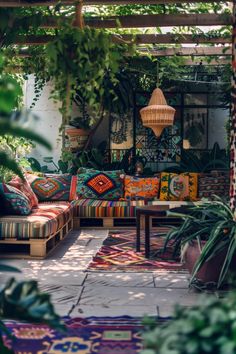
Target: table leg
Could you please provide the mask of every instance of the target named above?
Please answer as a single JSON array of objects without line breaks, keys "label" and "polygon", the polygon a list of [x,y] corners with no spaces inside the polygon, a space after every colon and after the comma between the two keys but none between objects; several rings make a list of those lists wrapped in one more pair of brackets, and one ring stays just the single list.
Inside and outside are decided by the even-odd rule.
[{"label": "table leg", "polygon": [[149,215],[145,215],[145,257],[148,258],[149,258],[150,254],[150,228],[149,219]]},{"label": "table leg", "polygon": [[139,252],[140,252],[140,224],[141,214],[137,212],[136,223],[137,221],[136,230],[136,251]]}]

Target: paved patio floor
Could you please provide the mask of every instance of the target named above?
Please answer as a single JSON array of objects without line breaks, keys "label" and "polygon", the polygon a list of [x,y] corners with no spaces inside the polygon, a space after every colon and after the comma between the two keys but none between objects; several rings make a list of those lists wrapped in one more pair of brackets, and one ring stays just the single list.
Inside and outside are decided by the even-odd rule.
[{"label": "paved patio floor", "polygon": [[[188,273],[167,272],[159,271],[143,273],[127,272],[95,272],[87,271],[87,266],[101,246],[103,241],[108,235],[108,230],[88,230],[73,231],[63,240],[55,251],[46,260],[8,260],[7,263],[16,266],[22,270],[22,273],[15,276],[19,279],[37,279],[42,290],[50,293],[57,312],[62,316],[69,315],[73,317],[102,316],[113,316],[128,315],[132,316],[155,315],[168,316],[172,314],[174,304],[177,303],[186,306],[191,306],[195,304],[199,295],[188,290]],[[5,279],[13,274],[2,273],[1,278]]]}]

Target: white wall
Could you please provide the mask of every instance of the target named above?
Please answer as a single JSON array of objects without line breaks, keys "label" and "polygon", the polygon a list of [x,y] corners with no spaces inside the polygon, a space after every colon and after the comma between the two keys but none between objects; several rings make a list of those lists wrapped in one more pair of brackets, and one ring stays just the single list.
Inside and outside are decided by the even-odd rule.
[{"label": "white wall", "polygon": [[[52,146],[52,152],[37,144],[36,147],[29,155],[29,157],[34,157],[39,161],[41,165],[47,165],[49,169],[54,169],[54,165],[43,162],[43,157],[53,157],[55,164],[60,158],[62,145],[59,130],[61,123],[62,117],[59,111],[60,103],[56,103],[50,98],[52,83],[48,83],[44,88],[39,99],[31,110],[34,114],[38,116],[39,118],[34,127],[33,130],[48,140]],[[108,140],[109,132],[109,117],[106,116],[92,140],[93,146],[97,146],[101,141]],[[34,77],[32,74],[29,79],[25,83],[24,91],[25,95],[24,101],[26,108],[30,108],[31,105],[35,96],[34,91]],[[77,117],[78,113],[77,108],[74,104],[72,115]]]},{"label": "white wall", "polygon": [[[52,99],[49,99],[51,90],[51,85],[49,82],[44,88],[39,99],[36,103],[36,105],[30,110],[39,117],[38,121],[35,123],[34,130],[36,132],[40,135],[45,138],[51,143],[52,147],[52,151],[50,151],[40,145],[37,144],[35,149],[33,149],[30,155],[38,160],[41,164],[46,165],[43,161],[43,157],[52,157],[56,163],[60,157],[61,151],[61,139],[59,135],[59,128],[61,124],[61,115],[59,111],[60,105],[59,103],[55,103]],[[31,105],[35,96],[34,91],[34,78],[32,74],[29,79],[25,84],[25,100],[24,100],[26,108],[30,108]]]}]

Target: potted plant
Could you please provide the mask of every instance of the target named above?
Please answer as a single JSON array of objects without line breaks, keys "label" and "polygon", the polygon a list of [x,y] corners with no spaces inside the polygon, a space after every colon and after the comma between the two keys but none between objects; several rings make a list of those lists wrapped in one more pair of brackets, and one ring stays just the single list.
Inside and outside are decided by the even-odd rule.
[{"label": "potted plant", "polygon": [[68,147],[72,152],[76,152],[83,149],[87,142],[90,134],[91,133],[90,118],[88,114],[83,110],[81,116],[78,116],[72,119],[69,123],[70,124],[65,127],[65,134],[67,138],[68,136]]},{"label": "potted plant", "polygon": [[236,248],[236,223],[234,215],[228,204],[216,196],[214,201],[204,201],[200,204],[191,208],[187,214],[178,214],[184,221],[181,226],[174,228],[168,233],[164,247],[164,250],[170,242],[175,245],[174,250],[175,255],[181,249],[182,257],[185,261],[186,266],[191,273],[190,286],[196,278],[203,282],[208,282],[212,281],[217,283],[217,287],[221,286],[229,272],[231,266],[234,261]]},{"label": "potted plant", "polygon": [[235,337],[236,315],[236,296],[235,292],[223,299],[219,299],[214,296],[201,296],[198,303],[192,307],[176,307],[172,319],[164,321],[161,324],[149,319],[145,319],[146,330],[143,335],[145,348],[140,354],[222,354],[232,354],[236,353],[236,341]]}]

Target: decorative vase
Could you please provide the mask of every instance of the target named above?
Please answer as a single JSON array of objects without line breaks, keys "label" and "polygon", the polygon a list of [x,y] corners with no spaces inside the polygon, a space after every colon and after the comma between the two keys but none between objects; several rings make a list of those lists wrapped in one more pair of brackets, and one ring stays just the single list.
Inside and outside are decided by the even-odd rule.
[{"label": "decorative vase", "polygon": [[88,139],[90,132],[90,131],[85,130],[72,127],[65,129],[65,134],[68,139],[68,148],[73,152],[83,149]]}]

